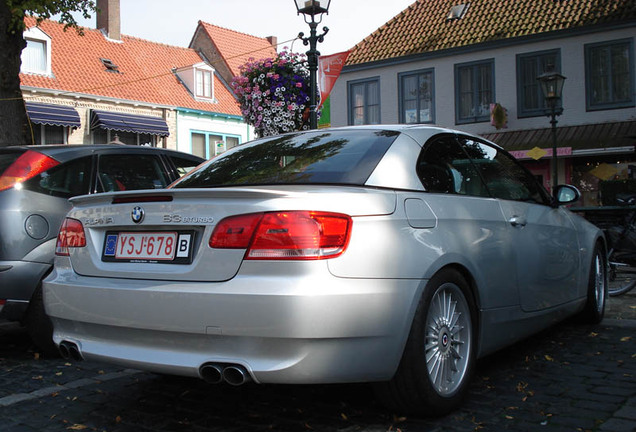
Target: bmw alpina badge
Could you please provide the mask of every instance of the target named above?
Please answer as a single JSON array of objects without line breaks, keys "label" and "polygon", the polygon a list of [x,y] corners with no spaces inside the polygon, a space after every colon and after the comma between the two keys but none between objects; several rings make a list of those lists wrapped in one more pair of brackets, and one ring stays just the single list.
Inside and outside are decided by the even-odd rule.
[{"label": "bmw alpina badge", "polygon": [[131,213],[131,217],[133,222],[138,224],[142,222],[144,218],[144,210],[139,206],[135,206],[137,207],[134,207]]}]

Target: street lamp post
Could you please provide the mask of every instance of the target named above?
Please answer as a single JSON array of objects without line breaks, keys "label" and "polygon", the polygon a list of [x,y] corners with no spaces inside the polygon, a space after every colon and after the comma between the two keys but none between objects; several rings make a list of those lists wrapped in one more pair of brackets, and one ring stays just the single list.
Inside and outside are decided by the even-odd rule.
[{"label": "street lamp post", "polygon": [[558,171],[557,148],[557,137],[556,128],[557,122],[556,117],[562,114],[563,108],[557,104],[561,100],[563,87],[566,77],[556,72],[546,72],[537,77],[548,108],[546,114],[551,118],[553,155],[552,159],[553,167],[553,176],[552,185],[554,202],[556,203],[558,199],[557,193]]},{"label": "street lamp post", "polygon": [[317,129],[317,109],[318,97],[317,80],[318,60],[320,53],[317,49],[317,43],[322,42],[329,29],[323,26],[323,33],[318,35],[316,29],[321,20],[324,13],[328,13],[329,6],[331,0],[295,0],[296,9],[298,14],[303,14],[305,21],[310,27],[310,35],[304,38],[304,33],[300,32],[298,36],[303,42],[305,46],[309,45],[309,51],[306,52],[310,71],[310,129]]}]

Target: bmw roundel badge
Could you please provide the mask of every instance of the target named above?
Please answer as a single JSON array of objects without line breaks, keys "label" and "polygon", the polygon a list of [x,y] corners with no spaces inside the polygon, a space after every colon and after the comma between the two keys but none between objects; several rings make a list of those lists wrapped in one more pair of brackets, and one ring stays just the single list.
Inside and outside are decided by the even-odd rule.
[{"label": "bmw roundel badge", "polygon": [[131,217],[133,222],[136,223],[140,223],[143,221],[144,217],[144,210],[139,206],[135,206],[137,207],[134,207],[131,213]]}]

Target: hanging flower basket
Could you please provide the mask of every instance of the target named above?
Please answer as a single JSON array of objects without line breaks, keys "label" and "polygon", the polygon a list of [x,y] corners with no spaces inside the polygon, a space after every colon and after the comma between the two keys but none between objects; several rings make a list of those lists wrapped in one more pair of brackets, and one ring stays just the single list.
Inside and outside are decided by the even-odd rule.
[{"label": "hanging flower basket", "polygon": [[309,128],[308,115],[310,96],[310,87],[306,56],[302,54],[292,53],[284,49],[276,57],[248,62],[240,68],[242,74],[234,77],[231,85],[238,99],[243,116],[246,122],[254,127],[257,134],[261,137]]}]

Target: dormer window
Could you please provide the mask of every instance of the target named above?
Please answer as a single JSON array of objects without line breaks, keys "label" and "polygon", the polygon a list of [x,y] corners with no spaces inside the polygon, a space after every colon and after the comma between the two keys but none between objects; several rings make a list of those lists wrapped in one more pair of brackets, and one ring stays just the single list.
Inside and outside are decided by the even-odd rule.
[{"label": "dormer window", "polygon": [[23,35],[27,45],[23,50],[21,56],[21,72],[46,75],[51,75],[51,38],[39,28],[34,27],[25,31]]},{"label": "dormer window", "polygon": [[195,73],[196,75],[196,89],[195,96],[203,98],[212,98],[212,72],[209,70],[200,69],[196,69]]},{"label": "dormer window", "polygon": [[215,103],[214,94],[214,69],[204,62],[179,68],[173,68],[173,72],[178,78],[181,83],[185,86],[195,99],[204,102]]},{"label": "dormer window", "polygon": [[100,58],[101,61],[107,71],[116,73],[120,73],[118,69],[118,66],[113,63],[110,59]]}]

